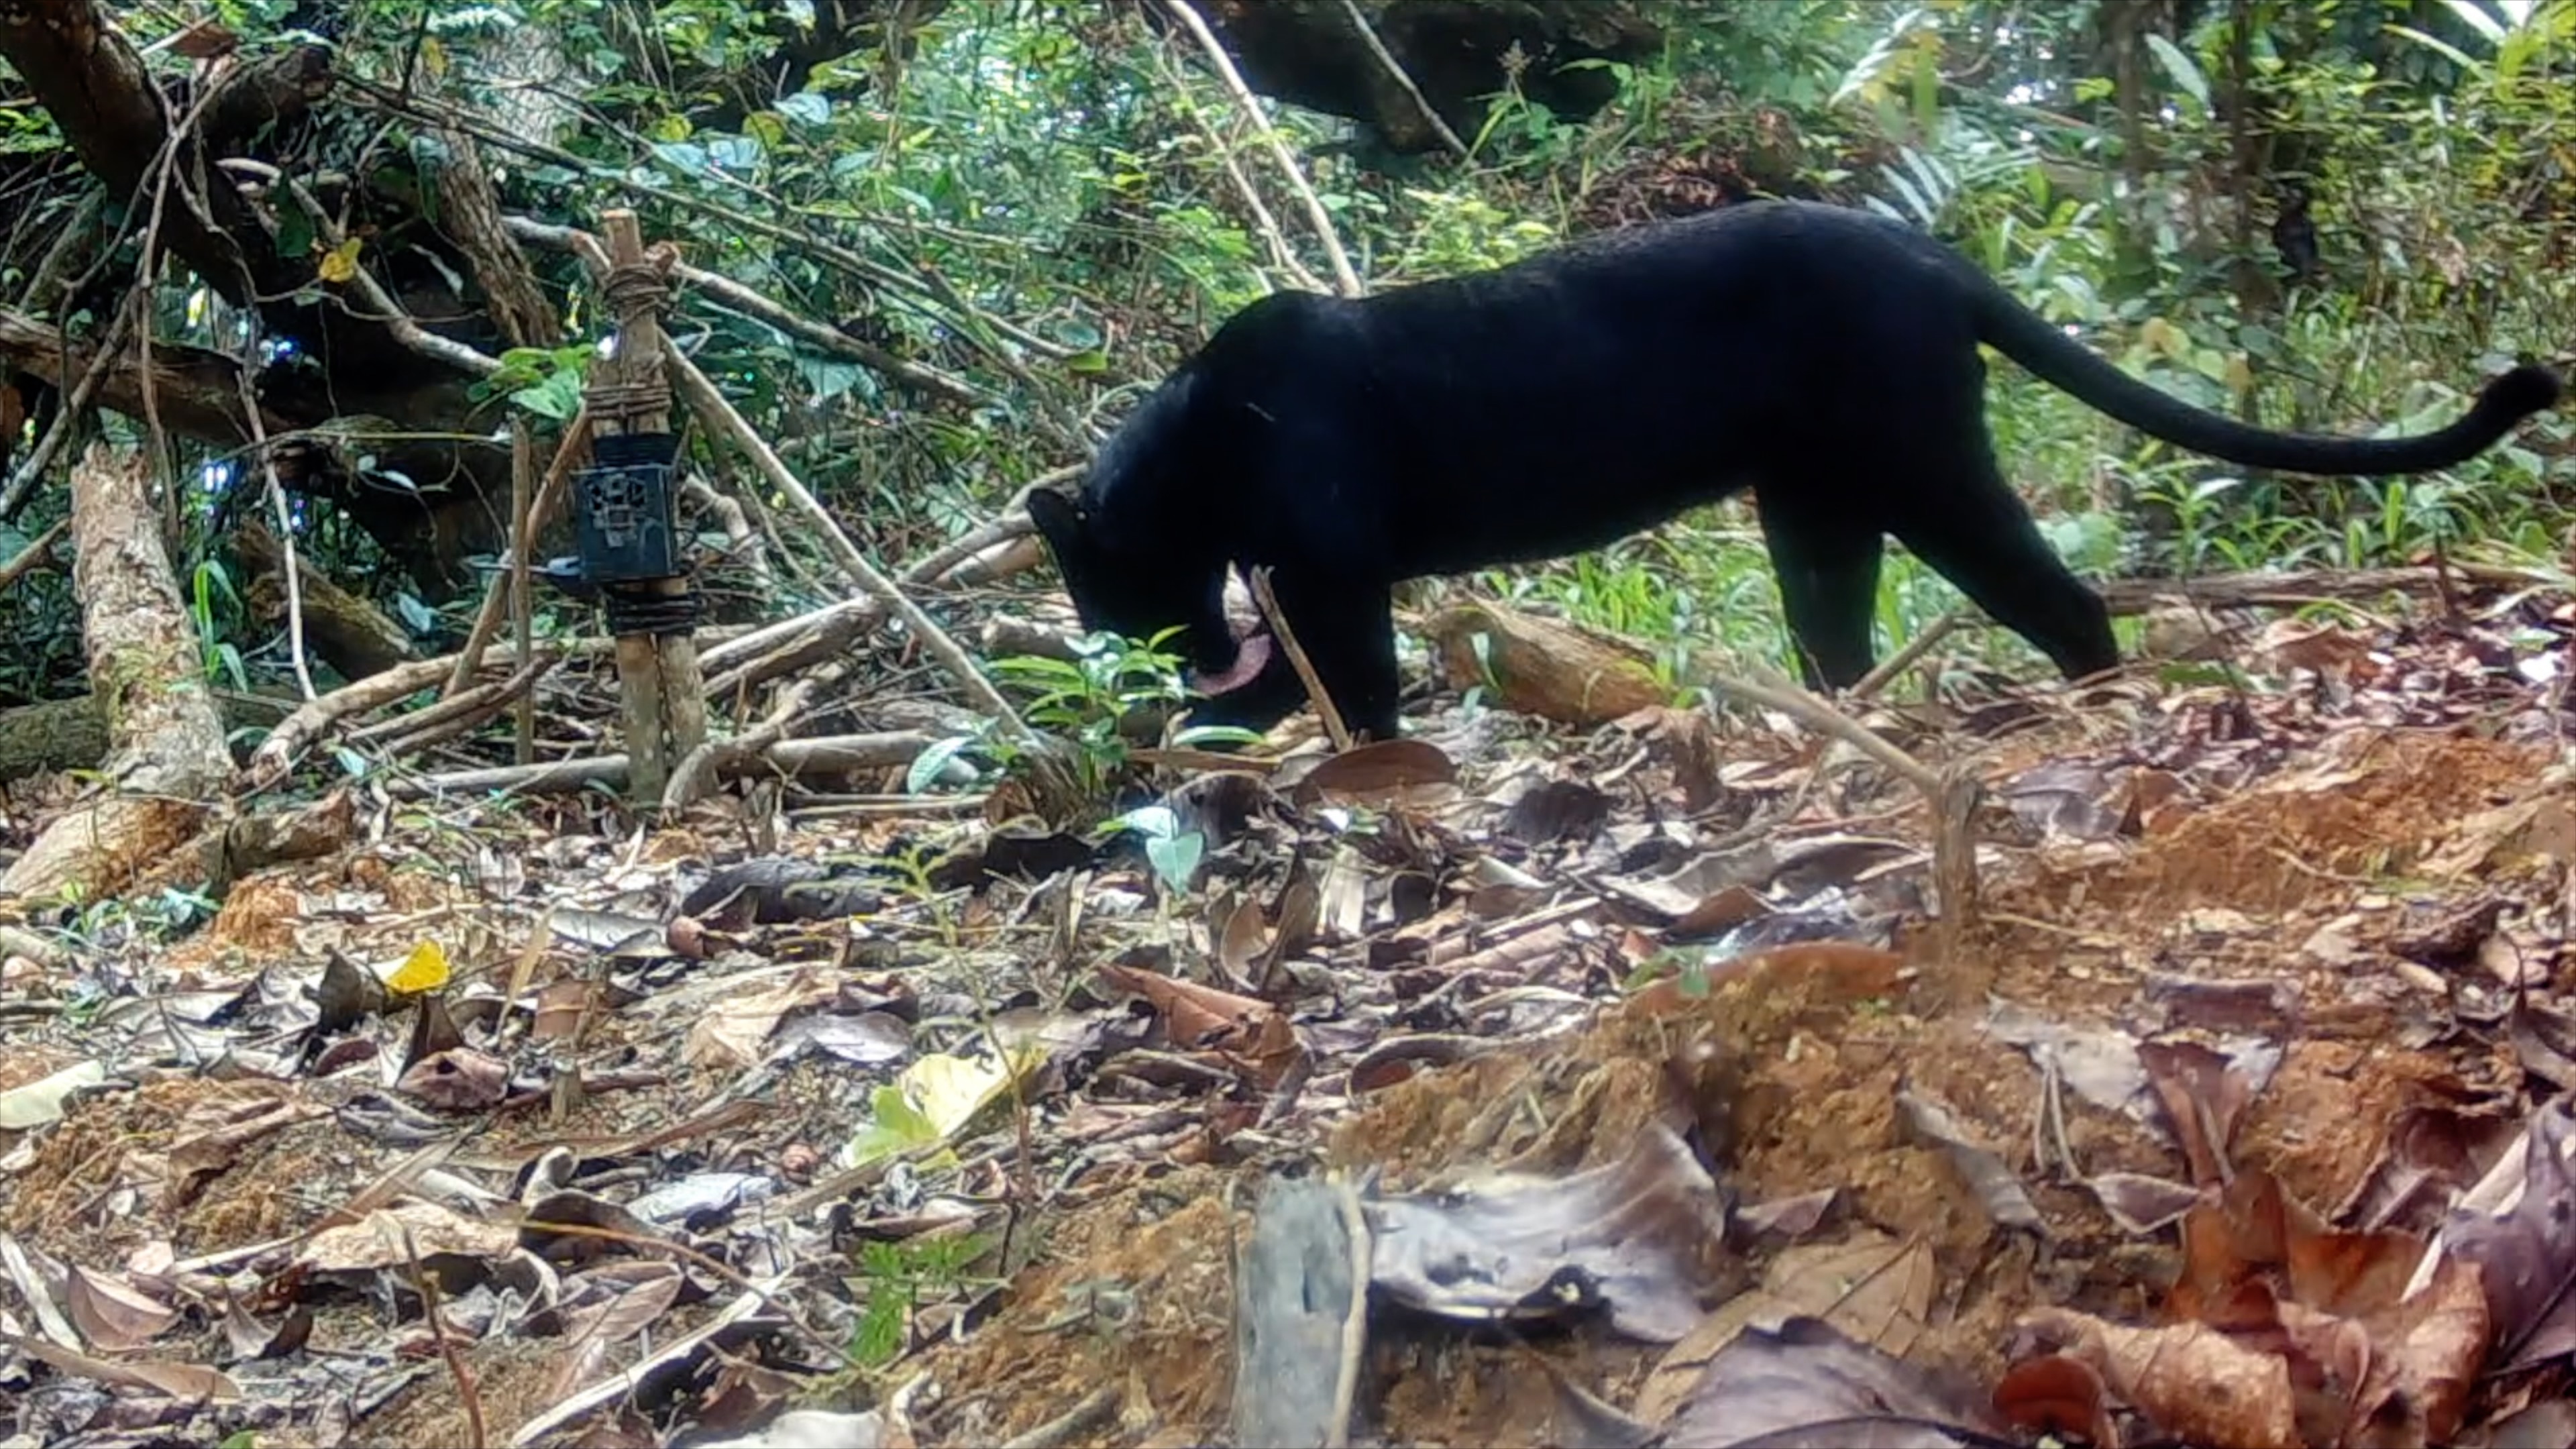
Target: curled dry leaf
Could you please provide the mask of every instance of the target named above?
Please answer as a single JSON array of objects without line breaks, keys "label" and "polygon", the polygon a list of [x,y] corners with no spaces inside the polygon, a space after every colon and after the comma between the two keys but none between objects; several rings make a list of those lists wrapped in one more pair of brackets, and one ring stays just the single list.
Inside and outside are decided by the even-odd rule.
[{"label": "curled dry leaf", "polygon": [[2305,1443],[2298,1429],[2288,1361],[2277,1354],[2257,1351],[2204,1324],[2186,1323],[2158,1329],[2128,1328],[2068,1310],[2040,1309],[2024,1318],[2024,1326],[2097,1372],[2112,1391],[2150,1417],[2160,1428],[2188,1442],[2238,1449],[2298,1449]]},{"label": "curled dry leaf", "polygon": [[472,1048],[461,1047],[427,1056],[401,1075],[398,1089],[441,1111],[473,1111],[495,1106],[506,1098],[508,1086],[508,1063]]},{"label": "curled dry leaf", "polygon": [[1994,1389],[1994,1408],[2016,1428],[2059,1437],[2080,1437],[2098,1449],[2118,1449],[2121,1441],[2110,1411],[2107,1391],[2099,1371],[2081,1359],[2057,1353],[2026,1360],[2010,1369]]},{"label": "curled dry leaf", "polygon": [[207,1366],[177,1363],[117,1361],[95,1357],[39,1339],[0,1333],[0,1341],[64,1374],[115,1387],[138,1388],[173,1399],[195,1402],[236,1402],[242,1397],[238,1384],[222,1372]]},{"label": "curled dry leaf", "polygon": [[1618,1331],[1651,1342],[1674,1342],[1690,1331],[1701,1317],[1700,1296],[1730,1263],[1724,1248],[1724,1205],[1717,1185],[1680,1138],[1659,1124],[1654,1124],[1619,1162],[1555,1180],[1520,1179],[1432,1195],[1381,1198],[1365,1205],[1376,1243],[1371,1270],[1373,1287],[1421,1311],[1473,1321],[1551,1318],[1600,1303]]},{"label": "curled dry leaf", "polygon": [[2227,1154],[2243,1111],[2253,1094],[2250,1083],[2218,1051],[2189,1041],[2152,1041],[2139,1044],[2138,1055],[2189,1165],[2193,1183],[2206,1186],[2225,1180]]},{"label": "curled dry leaf", "polygon": [[123,1352],[142,1347],[178,1320],[178,1312],[119,1279],[75,1265],[69,1269],[65,1300],[70,1318],[90,1346],[110,1352]]}]

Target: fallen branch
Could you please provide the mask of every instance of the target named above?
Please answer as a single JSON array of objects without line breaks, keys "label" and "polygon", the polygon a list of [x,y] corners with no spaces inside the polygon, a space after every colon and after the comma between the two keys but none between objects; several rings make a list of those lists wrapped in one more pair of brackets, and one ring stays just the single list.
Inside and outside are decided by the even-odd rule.
[{"label": "fallen branch", "polygon": [[1261,138],[1305,210],[1330,262],[1340,296],[1355,298],[1364,295],[1365,289],[1356,273],[1325,209],[1285,144],[1262,111],[1261,106],[1219,41],[1189,0],[1163,0],[1192,33]]},{"label": "fallen branch", "polygon": [[[2117,579],[2099,584],[2098,591],[2114,614],[2139,614],[2178,600],[2219,607],[2297,607],[2328,600],[2352,600],[2390,593],[2437,593],[2443,585],[2437,570],[2425,566],[2356,570],[2319,570],[2217,574],[2185,579]],[[2453,562],[2449,572],[2467,583],[2504,588],[2567,587],[2567,577],[2547,570]]]},{"label": "fallen branch", "polygon": [[1711,675],[1700,682],[1708,689],[1788,715],[1813,730],[1849,744],[1923,791],[1927,798],[1938,801],[1943,787],[1939,774],[1875,732],[1839,711],[1825,700],[1766,669],[1750,680]]},{"label": "fallen branch", "polygon": [[1088,463],[1065,466],[1045,472],[1020,489],[1009,504],[994,518],[963,533],[905,567],[900,577],[904,583],[916,586],[935,586],[952,570],[992,546],[1034,533],[1034,524],[1026,510],[1026,497],[1035,489],[1053,487],[1081,476],[1088,469]]},{"label": "fallen branch", "polygon": [[1335,752],[1347,751],[1354,743],[1349,730],[1309,658],[1288,624],[1270,581],[1270,566],[1264,565],[1254,569],[1246,582],[1279,647],[1284,653],[1318,713]]},{"label": "fallen branch", "polygon": [[854,581],[905,625],[977,705],[1017,739],[1036,739],[1008,702],[947,633],[860,552],[829,513],[695,364],[675,351],[669,357],[670,373],[683,396],[711,431],[731,441],[816,529],[825,549]]},{"label": "fallen branch", "polygon": [[[300,754],[335,725],[399,701],[412,694],[435,687],[450,676],[463,656],[458,654],[407,663],[310,700],[278,724],[254,751],[244,773],[251,790],[263,789],[282,779]],[[483,664],[516,663],[515,651],[495,648],[486,655]],[[600,640],[586,653],[609,653],[612,641]],[[560,653],[577,652],[557,645]]]},{"label": "fallen branch", "polygon": [[1872,669],[1848,690],[1849,696],[1862,701],[1872,698],[1960,626],[1963,621],[1961,611],[1953,609],[1937,617],[1888,658]]},{"label": "fallen branch", "polygon": [[152,507],[145,464],[139,456],[95,443],[73,470],[71,498],[75,590],[82,602],[84,648],[111,740],[100,789],[54,819],[0,878],[0,893],[31,899],[53,899],[75,890],[88,901],[116,893],[138,871],[197,833],[233,772],[224,733],[195,651],[195,637]]},{"label": "fallen branch", "polygon": [[660,804],[665,811],[680,811],[710,790],[721,770],[739,767],[785,739],[792,726],[807,714],[816,695],[848,674],[847,664],[836,664],[804,677],[780,693],[763,722],[730,740],[707,740],[693,750],[673,767]]},{"label": "fallen branch", "polygon": [[[593,786],[623,788],[629,759],[621,753],[523,766],[509,766],[388,779],[386,789],[393,797],[408,799],[498,791],[519,795],[565,793]],[[834,774],[907,765],[938,738],[923,732],[901,731],[780,741],[762,753],[718,767],[727,776],[773,769],[787,775]]]},{"label": "fallen branch", "polygon": [[521,664],[511,676],[445,697],[427,709],[351,732],[351,744],[374,743],[389,757],[402,758],[463,735],[500,714],[515,701],[532,697],[535,685],[561,661],[557,657],[540,654]]}]

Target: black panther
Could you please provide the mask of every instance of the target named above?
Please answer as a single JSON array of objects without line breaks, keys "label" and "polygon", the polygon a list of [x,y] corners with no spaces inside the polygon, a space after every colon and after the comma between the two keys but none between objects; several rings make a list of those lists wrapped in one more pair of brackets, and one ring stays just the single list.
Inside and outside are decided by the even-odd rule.
[{"label": "black panther", "polygon": [[1228,566],[1270,566],[1282,613],[1350,727],[1381,739],[1395,735],[1399,694],[1389,590],[1398,581],[1595,549],[1749,486],[1809,684],[1847,687],[1872,666],[1871,617],[1883,542],[1891,534],[2074,679],[2119,662],[2105,604],[2052,553],[1998,467],[1984,419],[1982,342],[2112,418],[2184,448],[2251,468],[2330,476],[2420,473],[2469,460],[2560,394],[2548,368],[2521,366],[2489,382],[2462,419],[2422,436],[2364,439],[2274,433],[2183,403],[2124,373],[2018,302],[1961,256],[1915,228],[1861,211],[1811,203],[1762,201],[1596,237],[1495,270],[1405,287],[1362,300],[1280,292],[1242,309],[1150,396],[1104,447],[1076,496],[1040,490],[1028,503],[1086,627],[1145,637],[1177,625],[1200,692],[1194,721],[1266,729],[1304,700],[1296,676],[1260,631],[1238,637],[1221,606]]}]

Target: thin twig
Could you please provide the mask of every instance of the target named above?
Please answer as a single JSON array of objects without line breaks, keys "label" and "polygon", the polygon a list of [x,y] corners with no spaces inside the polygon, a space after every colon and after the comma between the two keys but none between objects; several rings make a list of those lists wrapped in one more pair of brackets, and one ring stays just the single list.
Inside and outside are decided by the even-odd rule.
[{"label": "thin twig", "polygon": [[1189,0],[1163,0],[1193,34],[1262,139],[1302,205],[1327,254],[1340,295],[1355,299],[1366,292],[1323,206],[1285,144],[1262,111],[1260,105],[1216,36]]},{"label": "thin twig", "polygon": [[815,529],[826,551],[864,591],[877,599],[906,626],[976,704],[1016,739],[1034,740],[1036,736],[950,635],[863,555],[832,516],[688,356],[674,350],[668,354],[669,371],[683,397],[711,432],[730,441]]},{"label": "thin twig", "polygon": [[1890,682],[1923,657],[1936,645],[1964,622],[1961,612],[1954,609],[1939,616],[1887,659],[1864,675],[1847,693],[1855,699],[1866,700],[1872,698]]},{"label": "thin twig", "polygon": [[680,811],[704,794],[722,770],[758,756],[788,736],[788,731],[807,714],[816,696],[848,674],[847,663],[835,663],[806,676],[779,692],[763,722],[728,740],[711,739],[701,743],[672,768],[661,803],[666,812]]},{"label": "thin twig", "polygon": [[[238,392],[264,477],[264,491],[276,526],[281,576],[286,597],[288,654],[302,699],[309,701],[317,696],[310,669],[305,639],[299,555],[294,539],[292,511],[267,438],[251,367],[245,365],[234,369]],[[252,311],[253,329],[249,352],[255,356],[258,350],[258,313]]]},{"label": "thin twig", "polygon": [[525,515],[515,519],[507,556],[489,584],[465,644],[458,654],[442,695],[453,695],[464,689],[481,663],[481,656],[500,626],[506,601],[514,588],[513,580],[525,575],[534,535],[562,492],[577,461],[588,453],[590,412],[585,403],[572,418]]},{"label": "thin twig", "polygon": [[1246,581],[1280,649],[1285,653],[1320,717],[1336,753],[1351,748],[1351,733],[1281,610],[1270,582],[1270,566],[1257,566]]},{"label": "thin twig", "polygon": [[175,539],[178,525],[178,493],[169,475],[169,443],[160,420],[152,362],[154,330],[149,300],[158,264],[159,237],[180,149],[185,139],[195,134],[203,112],[221,87],[205,83],[185,116],[167,132],[149,173],[152,198],[134,284],[138,325],[139,380],[152,479],[163,495],[166,529]]},{"label": "thin twig", "polygon": [[1385,45],[1356,0],[1343,0],[1344,9],[1355,31],[1384,71],[1411,100],[1439,140],[1461,160],[1469,157],[1470,149],[1433,107],[1400,62]]},{"label": "thin twig", "polygon": [[13,557],[0,565],[0,589],[6,589],[27,573],[50,561],[54,548],[69,528],[69,518],[57,522]]},{"label": "thin twig", "polygon": [[1784,713],[1815,730],[1850,744],[1922,790],[1927,797],[1938,800],[1943,787],[1939,775],[1885,738],[1838,711],[1831,704],[1772,672],[1757,666],[1757,678],[1746,680],[1711,675],[1702,681],[1706,688]]},{"label": "thin twig", "polygon": [[[533,538],[536,488],[533,436],[524,418],[512,418],[512,548],[509,560],[511,608],[518,657],[523,661],[534,658],[532,573],[529,550],[523,541]],[[514,759],[521,765],[533,763],[535,733],[534,688],[519,696],[514,729]]]}]

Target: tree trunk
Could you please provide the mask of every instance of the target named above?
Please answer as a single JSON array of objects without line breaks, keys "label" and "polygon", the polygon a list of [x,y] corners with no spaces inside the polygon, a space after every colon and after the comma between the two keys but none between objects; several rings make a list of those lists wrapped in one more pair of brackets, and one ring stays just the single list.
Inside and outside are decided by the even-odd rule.
[{"label": "tree trunk", "polygon": [[224,733],[197,655],[193,627],[166,552],[141,457],[95,445],[72,472],[71,505],[75,589],[84,611],[84,637],[95,698],[108,726],[107,787],[60,815],[0,879],[0,894],[51,900],[74,890],[85,900],[114,894],[140,870],[195,836],[232,773]]}]

